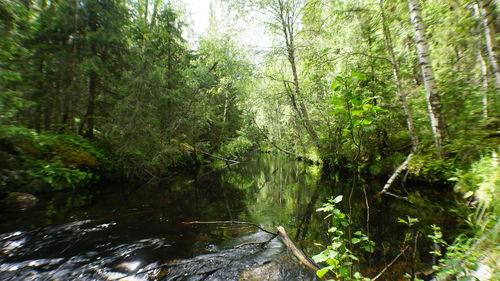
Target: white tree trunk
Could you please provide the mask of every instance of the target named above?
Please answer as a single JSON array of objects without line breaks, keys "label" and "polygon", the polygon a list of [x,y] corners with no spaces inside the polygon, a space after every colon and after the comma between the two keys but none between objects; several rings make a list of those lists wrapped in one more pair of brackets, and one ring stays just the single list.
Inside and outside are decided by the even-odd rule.
[{"label": "white tree trunk", "polygon": [[482,93],[483,118],[485,120],[489,119],[488,118],[488,87],[487,68],[486,63],[481,52],[481,49],[478,49],[478,61],[480,62],[481,70]]},{"label": "white tree trunk", "polygon": [[445,132],[445,126],[443,118],[441,114],[441,104],[432,67],[428,45],[425,35],[425,26],[422,20],[421,9],[418,0],[408,0],[410,16],[415,36],[417,51],[421,67],[422,74],[425,87],[429,116],[430,116],[431,126],[434,137],[434,141],[439,157],[442,157],[442,144]]},{"label": "white tree trunk", "polygon": [[379,4],[381,12],[382,22],[383,31],[386,48],[389,55],[396,87],[396,94],[398,98],[402,105],[403,111],[406,118],[407,123],[407,127],[411,138],[412,144],[412,149],[415,153],[418,149],[419,142],[417,134],[414,125],[413,119],[406,97],[406,95],[403,91],[400,75],[399,68],[399,64],[395,56],[391,38],[390,31],[386,24],[386,20],[383,3],[383,0],[379,0]]},{"label": "white tree trunk", "polygon": [[499,54],[498,47],[496,41],[496,36],[494,12],[494,5],[493,0],[477,0],[481,17],[481,21],[483,25],[484,37],[485,37],[486,47],[488,53],[489,59],[493,74],[495,78],[497,94],[500,90],[500,83]]},{"label": "white tree trunk", "polygon": [[[477,56],[481,71],[481,77],[482,96],[483,118],[486,121],[488,118],[488,94],[489,90],[488,75],[488,69],[485,58],[484,51],[485,49],[483,45],[482,38],[478,36],[477,45]],[[481,19],[479,4],[474,7],[474,11],[475,15],[478,19]],[[476,31],[477,35],[480,35],[482,30],[481,27],[481,22],[483,21],[478,21],[476,27]]]}]

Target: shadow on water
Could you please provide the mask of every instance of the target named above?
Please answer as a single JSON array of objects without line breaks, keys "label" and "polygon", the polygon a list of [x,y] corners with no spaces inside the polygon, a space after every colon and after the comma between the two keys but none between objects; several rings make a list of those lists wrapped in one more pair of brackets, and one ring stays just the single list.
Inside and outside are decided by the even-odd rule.
[{"label": "shadow on water", "polygon": [[[254,222],[273,232],[278,225],[284,226],[298,245],[310,256],[323,250],[317,243],[327,243],[326,223],[316,209],[329,197],[341,194],[347,199],[342,202],[343,211],[352,215],[353,229],[371,233],[369,237],[377,243],[376,252],[362,256],[359,270],[370,276],[374,276],[399,253],[406,229],[396,222],[397,218],[409,216],[421,218],[422,227],[431,224],[452,225],[453,221],[443,207],[417,207],[401,200],[385,197],[369,203],[371,217],[367,220],[366,199],[381,188],[383,182],[336,174],[328,178],[322,177],[320,168],[274,155],[253,155],[242,163],[222,169],[202,170],[194,174],[175,176],[167,182],[152,183],[140,187],[124,184],[88,188],[69,193],[60,193],[41,199],[37,207],[24,211],[2,209],[0,217],[0,280],[146,280],[151,279],[174,280],[314,280],[314,276],[300,267],[276,238],[265,246],[249,245],[239,248],[233,247],[245,242],[269,240],[269,235],[249,226],[205,225],[183,225],[182,221],[237,220]],[[426,254],[431,246],[422,236],[418,241],[420,250],[410,257],[402,257],[381,280],[394,280],[396,274],[422,269],[429,265],[430,257]],[[422,189],[421,193],[411,192],[420,201],[439,194],[426,194]],[[417,269],[411,269],[413,258]],[[422,187],[413,186],[412,191]],[[364,188],[370,192],[365,196]]]}]

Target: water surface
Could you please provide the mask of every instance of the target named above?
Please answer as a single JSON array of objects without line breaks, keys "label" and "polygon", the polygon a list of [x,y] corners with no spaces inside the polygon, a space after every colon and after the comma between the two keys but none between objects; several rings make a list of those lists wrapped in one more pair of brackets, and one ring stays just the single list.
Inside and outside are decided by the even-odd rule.
[{"label": "water surface", "polygon": [[[367,233],[377,244],[375,253],[362,255],[360,266],[354,269],[372,277],[398,254],[407,228],[396,222],[398,217],[420,217],[422,228],[431,223],[449,225],[454,223],[445,208],[438,206],[422,207],[388,196],[372,201],[371,197],[384,183],[375,179],[363,179],[351,173],[322,175],[319,167],[307,165],[279,155],[261,154],[247,157],[241,164],[215,168],[211,167],[172,176],[167,180],[151,182],[141,186],[123,183],[85,188],[74,191],[41,196],[39,204],[35,208],[23,211],[4,209],[0,213],[0,280],[146,280],[151,279],[176,280],[238,280],[245,270],[262,267],[268,272],[279,271],[280,276],[268,277],[286,280],[313,280],[314,276],[300,267],[276,238],[263,248],[258,245],[251,245],[236,249],[234,247],[243,243],[269,240],[269,235],[251,226],[239,225],[186,225],[181,222],[194,221],[234,220],[254,222],[273,232],[278,225],[285,227],[294,241],[310,256],[319,253],[322,248],[316,244],[328,242],[327,225],[322,214],[315,211],[329,196],[345,195],[341,206],[344,212],[351,214],[354,229]],[[431,258],[427,253],[431,246],[422,234],[418,241],[420,250],[399,260],[381,280],[393,280],[397,274],[428,268]],[[405,187],[422,200],[441,194],[430,192],[426,185],[413,185]],[[404,194],[403,188],[395,186],[396,191]]]}]

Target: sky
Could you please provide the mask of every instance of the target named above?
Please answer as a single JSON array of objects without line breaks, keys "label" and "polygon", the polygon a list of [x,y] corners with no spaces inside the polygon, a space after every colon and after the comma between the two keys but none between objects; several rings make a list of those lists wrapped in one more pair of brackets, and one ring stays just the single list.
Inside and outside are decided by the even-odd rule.
[{"label": "sky", "polygon": [[[189,22],[194,34],[188,35],[188,41],[195,44],[198,37],[204,34],[208,25],[209,17],[209,6],[212,1],[215,8],[217,17],[219,19],[226,18],[227,16],[219,1],[215,0],[179,0],[186,9],[188,13],[188,22]],[[262,16],[256,13],[248,16],[238,18],[238,22],[234,26],[242,29],[238,39],[239,43],[256,51],[263,51],[268,50],[271,46],[271,38],[267,33],[266,29],[263,25],[258,23],[263,22]]]},{"label": "sky", "polygon": [[201,35],[205,30],[208,24],[209,12],[209,3],[214,0],[183,0],[184,4],[190,15],[190,20],[192,21],[192,25],[191,25],[193,29],[197,35]]}]

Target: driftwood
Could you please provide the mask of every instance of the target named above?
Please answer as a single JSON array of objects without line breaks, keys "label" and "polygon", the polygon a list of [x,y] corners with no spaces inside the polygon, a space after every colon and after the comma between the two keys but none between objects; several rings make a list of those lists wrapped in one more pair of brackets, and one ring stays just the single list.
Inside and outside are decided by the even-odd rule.
[{"label": "driftwood", "polygon": [[385,272],[388,269],[403,255],[408,248],[408,245],[406,245],[396,257],[380,272],[374,277],[370,280],[373,281],[374,281],[381,277]]},{"label": "driftwood", "polygon": [[[292,253],[298,261],[300,263],[310,270],[314,275],[320,269],[315,265],[309,261],[309,260],[295,245],[289,237],[286,232],[284,228],[280,226],[277,227],[277,233],[275,233],[265,229],[258,225],[253,223],[240,221],[194,221],[190,222],[183,222],[183,224],[191,225],[194,224],[230,224],[247,225],[255,227],[269,234],[273,235],[272,239],[262,242],[249,242],[238,245],[234,248],[239,248],[246,245],[255,244],[264,244],[270,242],[274,237],[278,236],[284,244]],[[336,280],[331,276],[325,277],[320,280]]]},{"label": "driftwood", "polygon": [[203,154],[219,160],[221,160],[226,162],[230,162],[236,164],[241,163],[238,161],[233,160],[220,157],[216,156],[206,152],[202,151]]},{"label": "driftwood", "polygon": [[[316,265],[312,264],[306,257],[295,245],[288,236],[284,228],[280,226],[277,227],[279,237],[285,245],[292,253],[300,263],[306,267],[312,272],[315,274],[319,269]],[[321,280],[337,280],[332,277],[333,276],[327,276],[329,277],[324,276]]]},{"label": "driftwood", "polygon": [[267,230],[256,224],[248,222],[238,221],[192,221],[190,222],[184,222],[182,223],[187,225],[200,224],[228,224],[247,225],[252,226],[257,228],[265,232],[274,236],[277,236],[278,234]]},{"label": "driftwood", "polygon": [[408,164],[411,159],[413,155],[411,152],[406,159],[396,170],[386,183],[381,191],[374,195],[373,199],[377,198],[388,191],[391,186],[396,179],[401,173],[403,171],[407,168]]}]

